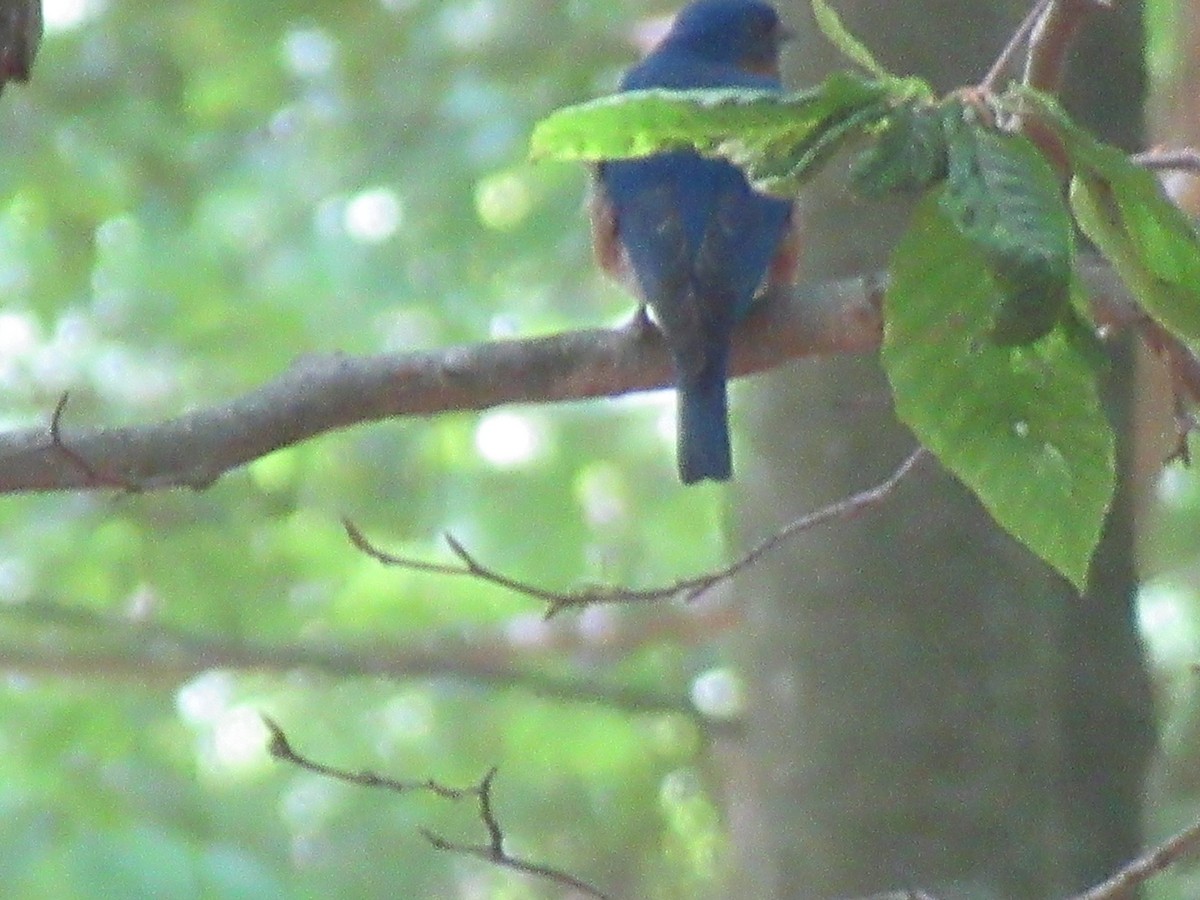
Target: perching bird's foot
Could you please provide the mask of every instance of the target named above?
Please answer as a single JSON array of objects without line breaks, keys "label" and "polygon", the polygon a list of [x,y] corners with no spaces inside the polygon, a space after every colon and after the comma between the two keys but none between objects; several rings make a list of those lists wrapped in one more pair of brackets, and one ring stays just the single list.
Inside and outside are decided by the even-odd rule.
[{"label": "perching bird's foot", "polygon": [[633,316],[625,327],[640,339],[647,337],[651,332],[657,332],[657,328],[650,317],[646,304],[639,304]]}]

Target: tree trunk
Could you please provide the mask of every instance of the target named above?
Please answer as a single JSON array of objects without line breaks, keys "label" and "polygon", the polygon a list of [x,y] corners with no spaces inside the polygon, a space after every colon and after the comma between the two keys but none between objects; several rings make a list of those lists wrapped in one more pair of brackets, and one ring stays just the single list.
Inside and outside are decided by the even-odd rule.
[{"label": "tree trunk", "polygon": [[[1121,490],[1085,598],[994,525],[968,491],[932,463],[924,463],[880,509],[802,536],[742,578],[738,587],[750,608],[749,622],[733,650],[751,688],[748,727],[728,772],[730,815],[741,864],[737,894],[759,898],[849,897],[908,887],[928,890],[941,900],[1057,897],[1097,881],[1138,850],[1142,780],[1153,738],[1148,682],[1133,612],[1135,584],[1129,491]],[[819,360],[735,389],[734,414],[743,426],[734,497],[740,541],[748,545],[796,516],[882,480],[916,444],[891,413],[888,389],[875,359]],[[1025,4],[899,3],[888,0],[845,0],[837,5],[849,27],[894,71],[930,76],[940,90],[979,80],[1027,8]],[[1095,72],[1104,92],[1082,86],[1066,95],[1083,119],[1122,144],[1136,143],[1142,80],[1137,5],[1125,3],[1117,13],[1096,17],[1071,66],[1079,83]],[[880,269],[905,222],[906,208],[857,201],[835,176],[806,194],[806,279]],[[810,83],[841,62],[794,5],[783,12],[803,30],[790,83]],[[1128,365],[1122,351],[1112,372],[1110,397],[1116,422],[1127,421]]]}]

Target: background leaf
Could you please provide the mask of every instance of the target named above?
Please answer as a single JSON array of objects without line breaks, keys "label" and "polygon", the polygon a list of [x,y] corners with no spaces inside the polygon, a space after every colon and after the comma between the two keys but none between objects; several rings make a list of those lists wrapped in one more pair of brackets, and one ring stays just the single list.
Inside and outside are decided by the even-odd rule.
[{"label": "background leaf", "polygon": [[878,62],[868,48],[846,29],[838,14],[826,0],[810,0],[815,19],[822,33],[842,54],[880,80],[894,77]]},{"label": "background leaf", "polygon": [[1041,114],[1058,130],[1076,173],[1072,187],[1072,207],[1081,229],[1109,258],[1144,310],[1157,321],[1183,338],[1200,341],[1200,241],[1188,217],[1166,197],[1155,174],[1135,164],[1122,150],[1097,140],[1074,123],[1053,98],[1025,90],[1021,96],[1035,104]]}]

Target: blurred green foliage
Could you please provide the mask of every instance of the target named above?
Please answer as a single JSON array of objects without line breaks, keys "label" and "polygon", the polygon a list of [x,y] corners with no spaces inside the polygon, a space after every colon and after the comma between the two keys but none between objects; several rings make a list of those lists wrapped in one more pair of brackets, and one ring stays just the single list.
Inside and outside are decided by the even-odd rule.
[{"label": "blurred green foliage", "polygon": [[[338,784],[269,760],[257,711],[270,713],[302,752],[332,764],[466,786],[497,764],[496,805],[514,853],[566,869],[624,897],[716,897],[729,863],[702,728],[687,699],[694,685],[715,685],[714,709],[737,697],[706,643],[629,639],[642,616],[604,609],[543,626],[537,606],[481,583],[386,569],[351,548],[337,521],[348,514],[384,549],[449,561],[439,535],[450,530],[482,560],[518,577],[565,588],[600,579],[654,585],[722,559],[720,491],[678,487],[662,396],[417,420],[355,429],[274,454],[198,493],[0,497],[0,885],[10,898],[552,897],[554,888],[428,847],[419,826],[468,843],[485,839],[472,808],[418,795],[399,797]],[[528,129],[550,110],[608,91],[633,53],[628,32],[642,5],[528,0],[355,0],[290,2],[47,0],[48,31],[29,85],[9,85],[0,99],[0,424],[9,429],[45,423],[62,391],[71,393],[63,426],[149,421],[250,389],[305,353],[402,351],[618,321],[632,304],[593,273],[580,203],[585,178],[579,166],[525,162]],[[1152,829],[1159,834],[1195,816],[1200,695],[1191,665],[1200,647],[1200,481],[1172,468],[1143,549],[1151,578],[1142,615],[1158,669],[1167,728]],[[381,673],[426,648],[426,670],[400,679]],[[1162,896],[1196,896],[1185,870]],[[488,662],[509,677],[483,677]]]},{"label": "blurred green foliage", "polygon": [[[256,711],[271,713],[301,751],[334,764],[466,786],[497,764],[496,805],[514,853],[566,869],[624,896],[692,897],[715,891],[725,854],[688,687],[712,655],[658,639],[604,651],[604,634],[638,620],[610,610],[542,627],[537,606],[479,582],[385,569],[350,546],[338,520],[348,514],[385,549],[449,562],[440,534],[450,530],[483,560],[519,577],[565,588],[596,580],[655,584],[721,561],[720,492],[681,490],[662,420],[673,412],[664,396],[437,418],[355,429],[273,454],[199,492],[3,497],[0,509],[0,878],[6,896],[28,898],[555,897],[555,888],[429,847],[418,826],[473,844],[486,840],[473,808],[419,795],[397,797],[330,782],[269,760]],[[632,303],[593,272],[582,209],[583,168],[525,161],[529,126],[550,109],[607,91],[634,52],[628,31],[643,11],[631,6],[525,0],[156,3],[145,0],[46,2],[47,34],[30,85],[10,86],[0,100],[5,165],[0,166],[0,421],[8,429],[44,423],[62,390],[71,391],[63,426],[150,421],[251,389],[306,353],[403,351],[620,321]],[[381,678],[380,668],[430,646],[425,675]],[[468,648],[512,675],[488,678],[442,645]],[[544,646],[549,633],[598,647],[590,656]]]}]

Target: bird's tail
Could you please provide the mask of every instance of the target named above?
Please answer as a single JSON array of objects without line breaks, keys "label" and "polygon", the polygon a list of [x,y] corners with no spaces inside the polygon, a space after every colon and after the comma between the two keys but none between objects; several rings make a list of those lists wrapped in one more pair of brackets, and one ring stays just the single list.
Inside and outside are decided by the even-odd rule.
[{"label": "bird's tail", "polygon": [[722,360],[705,368],[698,378],[681,381],[679,389],[678,456],[679,475],[684,485],[707,479],[722,481],[731,477],[731,452],[729,435],[725,360]]}]

